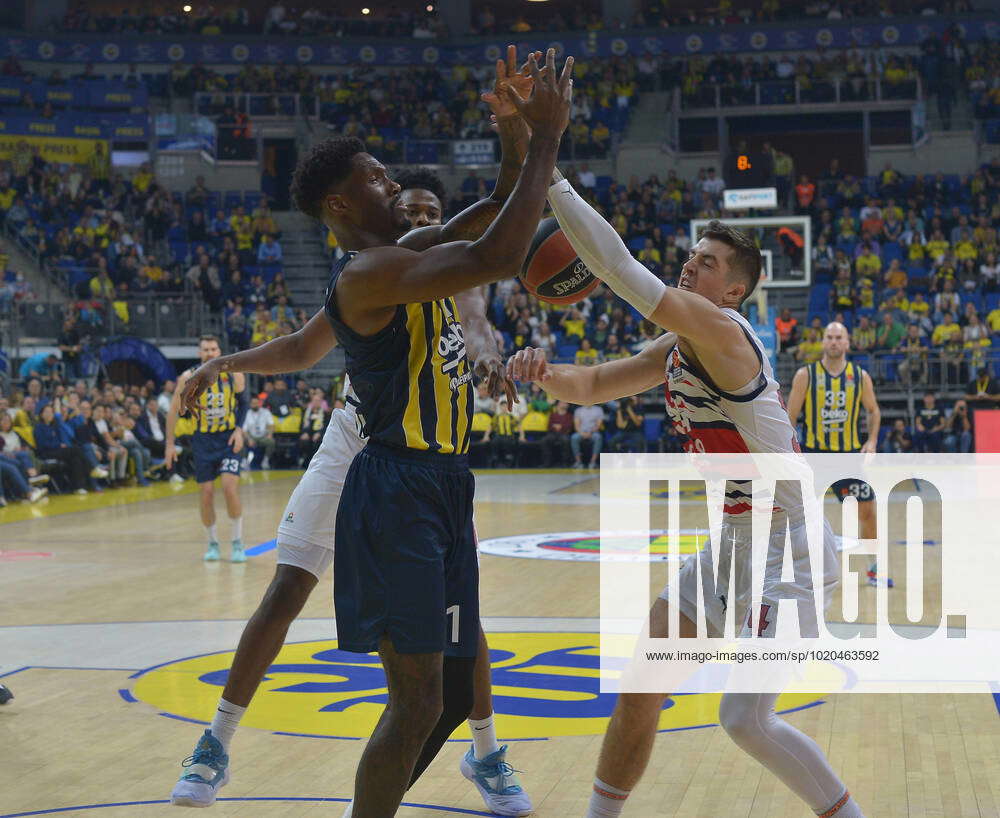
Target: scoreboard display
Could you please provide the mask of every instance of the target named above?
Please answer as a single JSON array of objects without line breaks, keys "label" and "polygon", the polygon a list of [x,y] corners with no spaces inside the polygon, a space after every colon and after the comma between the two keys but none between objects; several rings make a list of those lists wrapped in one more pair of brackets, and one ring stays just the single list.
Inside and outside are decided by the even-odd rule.
[{"label": "scoreboard display", "polygon": [[734,189],[767,187],[773,185],[773,163],[770,155],[762,152],[733,152],[728,158],[724,167],[724,179],[728,188]]}]

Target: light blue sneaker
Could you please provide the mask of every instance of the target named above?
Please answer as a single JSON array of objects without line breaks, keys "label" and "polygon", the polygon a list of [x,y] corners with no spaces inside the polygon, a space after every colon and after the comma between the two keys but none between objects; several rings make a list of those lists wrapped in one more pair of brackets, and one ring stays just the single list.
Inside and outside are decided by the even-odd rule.
[{"label": "light blue sneaker", "polygon": [[498,750],[481,760],[476,760],[473,746],[462,759],[460,765],[460,770],[464,776],[475,784],[483,799],[487,808],[496,814],[504,816],[526,816],[534,812],[530,798],[520,785],[516,772],[505,760],[507,745],[503,745]]},{"label": "light blue sneaker", "polygon": [[185,770],[173,789],[171,799],[172,805],[204,808],[214,804],[218,791],[229,781],[230,775],[228,767],[229,758],[219,742],[207,728],[196,746],[193,754],[182,762],[182,766]]},{"label": "light blue sneaker", "polygon": [[242,541],[238,539],[232,540],[231,549],[231,554],[230,561],[233,563],[245,563],[247,559]]},{"label": "light blue sneaker", "polygon": [[219,561],[220,557],[219,544],[216,542],[210,542],[202,560],[209,562]]}]

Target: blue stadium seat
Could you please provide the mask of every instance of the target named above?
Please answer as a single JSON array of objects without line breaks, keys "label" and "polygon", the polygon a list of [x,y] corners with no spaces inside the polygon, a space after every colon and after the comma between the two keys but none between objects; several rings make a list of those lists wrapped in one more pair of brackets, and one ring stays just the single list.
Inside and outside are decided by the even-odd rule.
[{"label": "blue stadium seat", "polygon": [[205,205],[210,217],[214,217],[217,210],[220,209],[220,198],[219,194],[215,192],[211,192],[206,196]]},{"label": "blue stadium seat", "polygon": [[887,242],[882,245],[880,254],[886,267],[892,260],[903,260],[903,251],[901,246],[896,242]]},{"label": "blue stadium seat", "polygon": [[662,433],[663,419],[657,418],[646,417],[643,423],[645,440],[648,444],[652,444],[658,441]]},{"label": "blue stadium seat", "polygon": [[564,343],[557,346],[556,351],[556,357],[559,359],[575,359],[575,355],[579,347],[577,344],[570,343],[568,344]]},{"label": "blue stadium seat", "polygon": [[644,246],[646,237],[640,236],[638,237],[633,237],[627,241],[627,246],[632,253],[638,253]]},{"label": "blue stadium seat", "polygon": [[244,194],[244,205],[248,213],[252,214],[255,209],[259,207],[264,197],[262,192],[258,191],[246,191]]},{"label": "blue stadium seat", "polygon": [[986,311],[989,312],[1000,307],[1000,292],[994,292],[985,295]]},{"label": "blue stadium seat", "polygon": [[239,206],[243,204],[243,194],[239,191],[227,191],[224,196],[223,204],[225,211],[233,211]]}]

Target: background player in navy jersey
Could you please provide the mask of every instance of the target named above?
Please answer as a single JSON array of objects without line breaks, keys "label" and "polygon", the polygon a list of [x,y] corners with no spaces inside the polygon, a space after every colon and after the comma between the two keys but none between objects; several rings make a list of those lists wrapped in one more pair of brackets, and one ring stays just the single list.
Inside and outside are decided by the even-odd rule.
[{"label": "background player in navy jersey", "polygon": [[[242,508],[239,492],[239,479],[243,441],[242,425],[246,414],[245,379],[242,373],[219,372],[199,396],[198,401],[189,408],[194,413],[196,426],[192,441],[196,480],[200,489],[200,512],[209,542],[203,560],[216,562],[220,558],[214,499],[214,481],[219,476],[232,528],[230,561],[238,563],[246,561],[242,539]],[[172,398],[166,421],[165,468],[171,469],[177,457],[174,434],[180,408],[179,396],[193,370],[188,370],[181,375]],[[219,357],[222,349],[215,335],[203,335],[199,342],[199,353],[202,363]]]}]

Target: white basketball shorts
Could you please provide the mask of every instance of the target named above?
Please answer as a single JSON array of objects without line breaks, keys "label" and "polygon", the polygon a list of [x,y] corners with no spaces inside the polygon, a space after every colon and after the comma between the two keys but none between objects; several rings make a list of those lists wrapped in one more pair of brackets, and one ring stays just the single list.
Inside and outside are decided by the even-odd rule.
[{"label": "white basketball shorts", "polygon": [[[730,598],[731,594],[704,593],[705,618],[710,633],[723,634],[728,610],[735,608],[737,636],[750,636],[748,624],[751,601],[751,529],[748,521],[729,522],[725,520],[719,533],[726,548],[720,549],[718,572],[720,587],[727,587],[724,579],[734,570],[734,583],[728,587],[731,593],[735,588],[735,599]],[[814,594],[805,582],[792,581],[780,582],[780,571],[776,571],[776,579],[768,579],[763,583],[760,615],[754,618],[758,636],[774,636],[776,623],[777,603],[780,599],[800,599],[811,602]],[[836,535],[824,519],[823,565],[817,567],[821,575],[812,579],[818,593],[822,587],[827,606],[840,579],[840,566]],[[684,559],[679,574],[679,609],[690,621],[698,623],[698,606],[699,562],[695,554]],[[795,579],[809,576],[809,559],[806,527],[802,525],[790,529],[791,555]],[[783,531],[776,535],[768,554],[768,568],[778,568],[786,536]],[[668,601],[668,588],[664,588],[659,597]],[[803,622],[803,628],[814,628],[815,624]],[[707,541],[703,548],[711,547]]]},{"label": "white basketball shorts", "polygon": [[320,446],[293,492],[283,513],[277,534],[278,563],[297,566],[321,579],[333,562],[336,516],[347,471],[356,454],[364,447],[366,441],[361,435],[354,407],[349,404],[345,410],[338,409],[333,412]]}]

